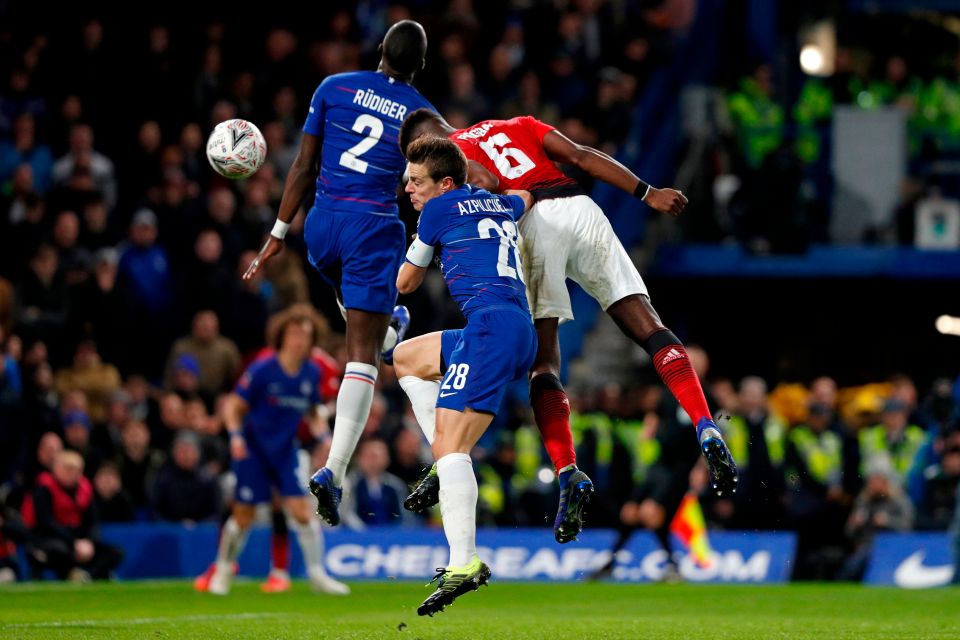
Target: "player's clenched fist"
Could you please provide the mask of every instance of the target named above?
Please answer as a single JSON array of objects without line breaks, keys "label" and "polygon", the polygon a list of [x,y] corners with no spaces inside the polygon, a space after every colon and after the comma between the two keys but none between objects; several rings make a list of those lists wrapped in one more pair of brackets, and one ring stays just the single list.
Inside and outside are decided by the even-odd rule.
[{"label": "player's clenched fist", "polygon": [[683,195],[681,191],[669,188],[659,189],[651,187],[644,200],[649,206],[658,211],[676,216],[682,212],[688,202],[687,197]]}]

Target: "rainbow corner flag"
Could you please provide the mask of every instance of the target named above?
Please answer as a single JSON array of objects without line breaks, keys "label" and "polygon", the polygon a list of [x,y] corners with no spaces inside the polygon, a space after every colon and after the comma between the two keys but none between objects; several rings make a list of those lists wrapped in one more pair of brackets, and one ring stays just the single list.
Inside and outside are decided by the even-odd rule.
[{"label": "rainbow corner flag", "polygon": [[695,494],[687,492],[671,523],[670,530],[682,543],[692,556],[698,567],[709,568],[713,562],[713,552],[709,543],[704,515]]}]

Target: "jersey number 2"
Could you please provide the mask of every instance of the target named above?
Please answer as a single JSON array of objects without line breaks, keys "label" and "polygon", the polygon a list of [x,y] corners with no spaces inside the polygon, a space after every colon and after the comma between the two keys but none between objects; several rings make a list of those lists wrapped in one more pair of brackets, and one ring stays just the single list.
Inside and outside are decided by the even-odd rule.
[{"label": "jersey number 2", "polygon": [[[508,136],[501,132],[490,136],[479,142],[479,145],[495,165],[499,173],[507,179],[514,179],[518,178],[535,167],[535,163],[520,149],[505,147],[512,142]],[[511,157],[519,164],[513,166],[510,162]]]},{"label": "jersey number 2", "polygon": [[[484,218],[478,225],[478,232],[481,237],[490,238],[499,236],[500,242],[497,267],[498,275],[503,277],[518,278],[524,283],[521,257],[518,245],[518,231],[514,222],[510,220],[504,220],[501,227],[497,222],[490,218]],[[509,254],[512,247],[516,268],[509,266]]]},{"label": "jersey number 2", "polygon": [[352,147],[341,154],[340,165],[361,173],[367,173],[368,163],[358,158],[378,143],[382,135],[384,128],[383,123],[377,118],[363,113],[356,120],[352,127],[353,132],[363,134],[365,130],[369,129],[369,134]]}]

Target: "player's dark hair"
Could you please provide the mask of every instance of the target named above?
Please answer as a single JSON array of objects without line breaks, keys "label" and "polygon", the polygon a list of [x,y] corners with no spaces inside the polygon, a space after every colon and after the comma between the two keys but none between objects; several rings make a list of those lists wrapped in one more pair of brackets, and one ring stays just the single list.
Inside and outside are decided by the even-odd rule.
[{"label": "player's dark hair", "polygon": [[407,151],[407,158],[410,163],[424,165],[434,181],[439,182],[445,177],[451,177],[455,185],[459,186],[465,183],[467,174],[467,159],[458,146],[449,139],[436,136],[425,136],[417,139],[410,144]]},{"label": "player's dark hair", "polygon": [[425,108],[420,108],[409,114],[402,124],[399,135],[399,143],[402,154],[406,155],[407,149],[412,142],[423,135],[426,129],[441,128],[443,120],[437,113]]},{"label": "player's dark hair", "polygon": [[427,39],[424,29],[418,22],[411,20],[402,20],[391,27],[387,32],[383,40],[381,54],[383,59],[391,70],[407,79],[412,79],[413,75],[423,67],[427,46]]},{"label": "player's dark hair", "polygon": [[310,305],[306,303],[297,303],[284,310],[273,315],[268,319],[266,331],[268,343],[278,352],[281,348],[287,328],[290,324],[309,322],[313,327],[313,346],[321,345],[329,333],[329,325],[325,318],[321,315]]}]

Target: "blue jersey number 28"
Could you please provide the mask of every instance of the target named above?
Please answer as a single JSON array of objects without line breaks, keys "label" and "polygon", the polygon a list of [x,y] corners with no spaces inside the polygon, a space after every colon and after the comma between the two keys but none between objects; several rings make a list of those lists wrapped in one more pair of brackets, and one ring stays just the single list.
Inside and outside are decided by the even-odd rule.
[{"label": "blue jersey number 28", "polygon": [[[481,237],[491,238],[499,236],[500,242],[497,267],[498,275],[516,279],[524,282],[521,256],[518,247],[519,234],[515,223],[510,220],[504,220],[502,226],[490,218],[485,218],[478,223],[478,232]],[[514,257],[515,267],[510,266],[509,261],[511,250]]]}]

